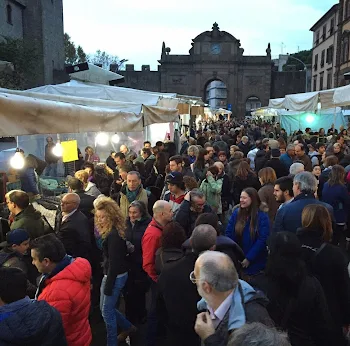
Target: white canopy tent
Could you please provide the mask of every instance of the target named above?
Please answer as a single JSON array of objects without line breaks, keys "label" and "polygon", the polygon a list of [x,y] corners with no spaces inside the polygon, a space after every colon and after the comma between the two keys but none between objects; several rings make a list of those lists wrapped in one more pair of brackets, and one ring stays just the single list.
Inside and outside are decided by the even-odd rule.
[{"label": "white canopy tent", "polygon": [[80,81],[87,82],[102,84],[109,85],[109,82],[112,81],[122,79],[125,77],[116,73],[102,68],[90,63],[87,63],[88,68],[87,70],[79,71],[72,73],[69,74],[71,79]]},{"label": "white canopy tent", "polygon": [[123,132],[136,131],[142,131],[144,126],[155,123],[166,123],[178,121],[177,99],[172,97],[176,94],[164,94],[141,91],[131,89],[84,83],[70,82],[64,84],[40,87],[26,91],[0,89],[0,117],[2,125],[0,132],[0,136],[22,135],[56,133],[77,133],[93,131],[118,131]]},{"label": "white canopy tent", "polygon": [[319,107],[319,103],[321,109],[329,109],[335,107],[333,100],[333,96],[336,89],[330,89],[321,91],[305,93],[293,94],[287,95],[283,98],[271,99],[269,101],[269,107],[277,109],[287,109],[300,112],[311,111],[316,111]]},{"label": "white canopy tent", "polygon": [[350,104],[350,85],[347,85],[347,86],[336,88],[334,94],[333,99],[334,105],[341,107],[349,106]]}]

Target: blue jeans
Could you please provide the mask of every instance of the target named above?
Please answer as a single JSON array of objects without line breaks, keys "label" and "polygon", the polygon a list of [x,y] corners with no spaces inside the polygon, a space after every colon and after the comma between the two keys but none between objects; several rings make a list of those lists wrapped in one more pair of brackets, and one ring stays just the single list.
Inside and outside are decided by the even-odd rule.
[{"label": "blue jeans", "polygon": [[56,177],[57,177],[57,163],[49,163],[51,164],[47,164],[45,171],[45,176]]},{"label": "blue jeans", "polygon": [[125,285],[128,277],[128,273],[125,273],[116,278],[111,296],[107,296],[104,294],[104,290],[107,277],[106,275],[103,277],[100,290],[101,294],[100,299],[100,307],[103,319],[106,325],[107,335],[107,346],[117,346],[117,325],[121,327],[123,330],[127,330],[131,328],[132,324],[116,309],[116,305],[121,291]]}]

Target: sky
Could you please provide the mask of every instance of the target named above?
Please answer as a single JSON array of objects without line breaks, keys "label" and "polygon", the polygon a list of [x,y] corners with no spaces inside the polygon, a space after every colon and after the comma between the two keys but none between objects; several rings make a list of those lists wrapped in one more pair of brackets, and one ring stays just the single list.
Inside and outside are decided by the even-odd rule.
[{"label": "sky", "polygon": [[272,57],[277,57],[281,53],[294,53],[298,51],[312,48],[312,33],[308,30],[337,2],[333,0],[247,0],[243,1],[233,0],[223,0],[219,1],[207,0],[131,0],[124,1],[115,0],[63,0],[64,12],[64,31],[69,34],[75,44],[81,45],[86,53],[92,53],[99,49],[122,59],[128,59],[127,63],[135,65],[135,69],[140,69],[142,65],[151,65],[151,69],[156,71],[160,57],[163,40],[171,50],[171,54],[187,54],[191,47],[192,39],[204,31],[211,30],[213,23],[217,22],[221,30],[228,32],[241,41],[241,45],[244,50],[244,55],[266,55],[265,51],[269,42],[271,43]]}]

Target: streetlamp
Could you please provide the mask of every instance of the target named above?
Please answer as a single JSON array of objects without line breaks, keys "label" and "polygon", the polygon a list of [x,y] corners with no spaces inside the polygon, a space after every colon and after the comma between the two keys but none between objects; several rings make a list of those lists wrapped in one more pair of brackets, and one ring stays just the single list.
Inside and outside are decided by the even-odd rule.
[{"label": "streetlamp", "polygon": [[286,56],[289,58],[293,59],[299,62],[304,66],[305,76],[305,92],[308,92],[308,88],[307,73],[307,67],[305,63],[299,59],[295,57],[288,54]]}]

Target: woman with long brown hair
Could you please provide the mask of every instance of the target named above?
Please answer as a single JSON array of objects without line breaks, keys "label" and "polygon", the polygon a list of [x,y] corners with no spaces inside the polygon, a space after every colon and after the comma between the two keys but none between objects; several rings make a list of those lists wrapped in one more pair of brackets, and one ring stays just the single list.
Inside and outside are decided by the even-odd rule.
[{"label": "woman with long brown hair", "polygon": [[261,202],[257,191],[253,188],[250,187],[243,190],[240,197],[240,206],[234,210],[226,229],[226,235],[240,245],[245,255],[245,258],[242,262],[242,266],[246,275],[251,276],[257,275],[264,270],[267,258],[266,243],[270,230],[270,226],[268,214],[263,210],[264,206]]},{"label": "woman with long brown hair", "polygon": [[327,208],[322,205],[316,204],[309,204],[303,209],[302,216],[302,228],[297,231],[297,235],[302,245],[302,255],[307,265],[309,272],[318,279],[323,288],[331,315],[338,332],[338,339],[333,341],[333,345],[347,345],[343,336],[342,329],[349,325],[350,317],[350,280],[347,268],[349,262],[347,257],[339,247],[330,244],[332,236],[332,220]]},{"label": "woman with long brown hair", "polygon": [[334,165],[329,175],[328,181],[324,184],[322,192],[322,201],[328,203],[333,207],[334,213],[334,217],[336,222],[336,226],[334,230],[333,242],[334,246],[339,244],[345,248],[345,226],[348,220],[348,214],[350,206],[350,199],[347,188],[345,185],[345,168],[339,165]]},{"label": "woman with long brown hair", "polygon": [[256,175],[251,169],[249,164],[245,161],[241,161],[238,167],[236,174],[233,178],[232,185],[233,200],[235,205],[239,203],[241,193],[244,189],[248,187],[252,187],[256,189],[257,190],[259,190],[260,186],[260,184]]},{"label": "woman with long brown hair", "polygon": [[207,150],[205,149],[200,149],[197,157],[195,162],[191,165],[191,167],[196,179],[199,183],[206,178],[207,169],[210,166],[206,163],[209,159],[209,154]]},{"label": "woman with long brown hair", "polygon": [[274,185],[277,178],[276,174],[273,168],[267,167],[260,170],[258,174],[259,180],[262,186],[259,190],[259,195],[261,202],[265,202],[268,207],[268,213],[270,220],[271,225],[273,224],[277,211],[280,205],[280,203],[276,201],[274,194]]},{"label": "woman with long brown hair", "polygon": [[[94,202],[95,212],[95,226],[102,239],[103,263],[104,276],[101,285],[100,309],[106,325],[107,335],[107,345],[116,345],[118,340],[125,339],[128,334],[136,330],[136,329],[116,308],[120,293],[127,281],[128,277],[128,268],[126,260],[127,252],[127,247],[125,237],[126,221],[117,203],[109,197],[100,197]],[[117,325],[125,331],[117,338]]]}]

